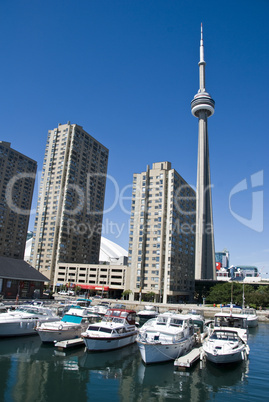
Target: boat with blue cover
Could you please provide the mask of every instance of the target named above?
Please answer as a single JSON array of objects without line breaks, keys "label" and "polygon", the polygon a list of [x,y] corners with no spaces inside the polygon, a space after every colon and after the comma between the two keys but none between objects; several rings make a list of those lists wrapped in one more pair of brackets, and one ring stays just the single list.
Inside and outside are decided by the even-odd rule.
[{"label": "boat with blue cover", "polygon": [[90,310],[79,307],[73,307],[67,312],[59,322],[53,323],[46,323],[39,325],[36,329],[43,343],[53,343],[61,341],[79,338],[82,332],[92,323],[98,322],[101,318],[98,314],[88,311]]}]

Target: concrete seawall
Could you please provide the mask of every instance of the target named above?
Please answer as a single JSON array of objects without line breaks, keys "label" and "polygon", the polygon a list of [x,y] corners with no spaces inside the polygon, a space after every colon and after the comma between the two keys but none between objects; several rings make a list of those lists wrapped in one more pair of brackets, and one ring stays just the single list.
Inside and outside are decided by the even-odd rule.
[{"label": "concrete seawall", "polygon": [[[205,318],[213,318],[215,314],[222,311],[226,313],[230,312],[230,308],[226,307],[222,308],[218,307],[210,307],[205,305],[189,304],[170,304],[150,303],[144,302],[138,303],[140,302],[122,301],[116,302],[115,300],[107,299],[105,300],[111,302],[113,308],[113,304],[120,303],[124,304],[128,308],[135,310],[137,312],[144,309],[148,305],[153,305],[158,307],[160,312],[163,312],[171,310],[174,311],[181,311],[185,314],[190,310],[202,311]],[[269,322],[269,310],[256,310],[259,322]],[[232,313],[240,313],[241,309],[234,308]],[[92,304],[97,304],[95,300]],[[98,304],[100,301],[98,299]]]}]

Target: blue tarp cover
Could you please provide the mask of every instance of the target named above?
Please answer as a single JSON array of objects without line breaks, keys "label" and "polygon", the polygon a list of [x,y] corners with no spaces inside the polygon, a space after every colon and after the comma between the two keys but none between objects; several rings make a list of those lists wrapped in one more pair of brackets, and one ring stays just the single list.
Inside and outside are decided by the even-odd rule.
[{"label": "blue tarp cover", "polygon": [[67,315],[64,315],[61,321],[66,322],[75,323],[80,324],[82,319],[83,318],[79,316],[66,314]]}]

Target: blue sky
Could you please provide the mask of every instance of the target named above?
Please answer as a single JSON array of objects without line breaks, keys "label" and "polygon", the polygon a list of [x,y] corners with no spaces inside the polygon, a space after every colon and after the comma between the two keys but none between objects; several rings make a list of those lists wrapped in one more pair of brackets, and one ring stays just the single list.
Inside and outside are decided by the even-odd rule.
[{"label": "blue sky", "polygon": [[[206,68],[206,88],[216,102],[215,115],[208,120],[211,176],[213,186],[213,208],[216,250],[229,249],[232,264],[257,265],[263,276],[269,276],[268,167],[268,126],[269,4],[267,0],[208,1],[154,0],[42,0],[12,1],[3,0],[0,4],[0,32],[1,40],[0,89],[1,140],[10,142],[13,148],[36,160],[41,171],[48,130],[68,121],[78,124],[110,150],[108,174],[116,180],[121,197],[129,195],[133,173],[139,173],[154,162],[169,161],[188,183],[196,187],[198,132],[198,120],[191,115],[190,103],[198,88],[198,73],[200,25],[203,21]],[[130,210],[130,201],[115,200],[115,188],[109,180],[106,193],[103,235],[127,249],[129,216],[124,209]],[[36,205],[37,185],[32,206]],[[30,229],[33,228],[34,213],[30,221]]]}]

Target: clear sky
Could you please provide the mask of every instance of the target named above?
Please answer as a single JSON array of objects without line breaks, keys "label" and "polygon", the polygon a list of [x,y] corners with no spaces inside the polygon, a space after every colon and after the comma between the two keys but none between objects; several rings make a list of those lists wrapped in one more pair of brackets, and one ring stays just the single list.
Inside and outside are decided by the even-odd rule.
[{"label": "clear sky", "polygon": [[[269,276],[268,155],[269,23],[269,0],[206,0],[202,1],[190,0],[2,0],[0,4],[0,90],[1,140],[10,142],[13,148],[36,160],[41,171],[48,130],[68,121],[78,124],[110,150],[108,173],[118,185],[107,182],[103,235],[128,250],[128,229],[130,201],[122,198],[129,196],[133,173],[140,173],[154,162],[169,161],[188,183],[195,187],[196,181],[198,137],[198,120],[191,115],[190,103],[198,89],[198,73],[200,26],[203,22],[206,68],[206,88],[216,102],[215,113],[208,123],[215,237],[216,251],[230,250],[231,264],[257,265],[263,277]],[[33,209],[36,205],[38,185],[36,184]],[[34,214],[32,214],[29,229],[33,229]]]}]

